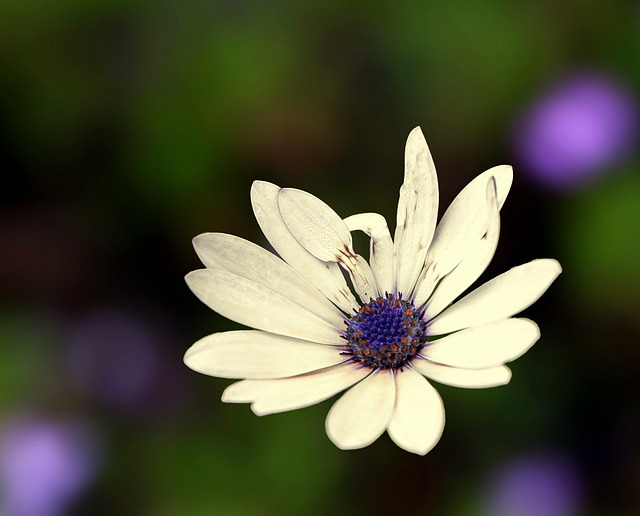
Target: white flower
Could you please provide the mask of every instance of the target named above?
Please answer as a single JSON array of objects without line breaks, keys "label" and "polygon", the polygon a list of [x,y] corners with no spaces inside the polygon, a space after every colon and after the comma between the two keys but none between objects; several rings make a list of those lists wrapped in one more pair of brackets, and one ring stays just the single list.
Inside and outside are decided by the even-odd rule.
[{"label": "white flower", "polygon": [[[456,197],[437,227],[438,187],[434,164],[420,127],[410,132],[405,151],[405,176],[400,195],[393,241],[383,216],[373,213],[356,214],[343,220],[325,203],[308,193],[260,181],[254,183],[250,194],[254,213],[265,236],[282,259],[246,240],[227,234],[207,233],[194,238],[194,247],[206,268],[189,273],[185,280],[199,299],[219,314],[255,329],[212,334],[195,343],[185,354],[185,363],[196,371],[218,377],[243,379],[224,390],[222,401],[251,404],[255,414],[264,415],[307,407],[348,389],[331,407],[326,420],[327,435],[341,449],[357,449],[373,443],[385,430],[399,447],[424,455],[439,441],[445,422],[443,402],[427,378],[443,384],[468,388],[492,387],[508,383],[512,374],[504,364],[524,354],[539,338],[538,326],[531,320],[511,317],[538,300],[562,270],[557,260],[536,260],[509,270],[451,304],[482,274],[493,256],[499,236],[499,212],[512,183],[512,168],[498,165],[478,176]],[[363,231],[371,238],[370,263],[353,251],[351,231]],[[341,268],[347,271],[357,298],[348,286]]]}]

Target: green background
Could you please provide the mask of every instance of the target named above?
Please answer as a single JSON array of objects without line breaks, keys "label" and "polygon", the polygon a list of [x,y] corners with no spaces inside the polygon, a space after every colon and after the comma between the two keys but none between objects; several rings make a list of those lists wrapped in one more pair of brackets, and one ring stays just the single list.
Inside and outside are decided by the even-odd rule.
[{"label": "green background", "polygon": [[[553,452],[573,464],[581,486],[581,514],[632,514],[640,512],[639,378],[640,226],[640,156],[636,149],[610,165],[597,180],[574,190],[551,191],[522,172],[511,145],[511,130],[523,111],[554,80],[584,68],[617,77],[636,93],[640,87],[640,5],[629,2],[508,2],[503,0],[432,2],[239,1],[29,1],[0,2],[0,106],[3,170],[0,234],[4,259],[0,276],[0,420],[28,410],[53,419],[79,417],[91,423],[100,443],[100,459],[94,478],[73,505],[72,514],[175,515],[386,514],[485,514],[491,478],[514,458]],[[364,450],[341,452],[326,437],[323,421],[331,401],[295,412],[257,418],[246,405],[225,405],[218,400],[229,381],[203,377],[182,365],[182,353],[202,335],[239,327],[207,309],[186,289],[183,274],[200,266],[189,240],[205,231],[229,232],[266,246],[250,208],[249,188],[256,178],[306,190],[327,201],[342,217],[367,210],[384,214],[393,228],[406,135],[418,124],[426,134],[439,174],[442,210],[472,177],[493,165],[514,163],[514,186],[502,212],[501,240],[487,278],[534,258],[554,257],[565,271],[537,305],[523,312],[541,325],[542,339],[513,368],[511,385],[486,391],[439,387],[448,415],[442,442],[424,458],[397,449],[386,435]],[[68,371],[70,346],[78,327],[105,310],[138,327],[152,344],[153,376],[144,393],[124,406],[95,395],[104,379],[89,369],[80,381]],[[130,369],[114,371],[116,384],[148,366],[127,355],[126,346],[117,353]],[[103,335],[95,335],[100,346],[117,346]]]}]

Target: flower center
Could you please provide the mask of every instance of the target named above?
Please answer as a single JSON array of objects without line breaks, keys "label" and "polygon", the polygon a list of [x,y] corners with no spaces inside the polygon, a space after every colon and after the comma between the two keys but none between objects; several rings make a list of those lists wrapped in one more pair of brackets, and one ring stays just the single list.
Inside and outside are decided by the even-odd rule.
[{"label": "flower center", "polygon": [[423,318],[423,311],[416,309],[412,302],[403,300],[401,293],[396,297],[386,293],[386,297],[370,298],[370,302],[361,307],[351,318],[345,321],[347,328],[342,338],[347,341],[343,354],[351,355],[353,361],[373,368],[396,369],[402,368],[411,358],[423,348],[427,340],[426,323]]}]

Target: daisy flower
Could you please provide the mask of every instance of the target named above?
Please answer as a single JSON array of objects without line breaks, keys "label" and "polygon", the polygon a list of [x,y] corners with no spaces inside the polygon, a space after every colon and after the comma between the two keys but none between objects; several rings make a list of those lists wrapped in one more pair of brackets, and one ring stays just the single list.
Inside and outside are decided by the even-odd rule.
[{"label": "daisy flower", "polygon": [[[265,415],[311,406],[346,390],[329,411],[326,421],[327,436],[341,449],[357,449],[369,445],[385,432],[403,449],[423,455],[433,448],[442,435],[446,416],[441,398],[429,380],[462,388],[484,388],[508,384],[512,374],[505,364],[526,352],[540,337],[538,326],[529,319],[511,317],[538,300],[562,270],[557,260],[539,259],[514,268],[456,300],[484,271],[496,250],[499,233],[499,211],[512,184],[512,167],[499,165],[479,175],[456,196],[437,226],[438,184],[432,157],[420,128],[413,129],[406,142],[404,182],[400,190],[395,233],[393,239],[383,216],[375,213],[356,214],[343,219],[318,198],[306,192],[256,180],[251,188],[251,201],[258,224],[279,257],[244,239],[223,233],[205,233],[194,238],[194,248],[206,268],[188,273],[185,281],[197,297],[218,314],[254,329],[215,333],[196,342],[185,354],[185,364],[197,372],[224,378],[243,379],[224,390],[222,402],[250,403],[254,414]],[[370,237],[369,262],[353,250],[351,232],[362,231]]]}]

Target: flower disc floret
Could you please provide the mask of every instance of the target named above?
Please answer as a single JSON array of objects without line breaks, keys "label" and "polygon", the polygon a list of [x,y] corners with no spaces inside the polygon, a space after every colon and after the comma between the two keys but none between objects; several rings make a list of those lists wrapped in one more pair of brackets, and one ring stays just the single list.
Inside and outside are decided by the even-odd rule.
[{"label": "flower disc floret", "polygon": [[411,301],[403,300],[400,293],[397,297],[387,293],[385,297],[370,298],[370,302],[360,307],[351,318],[345,321],[347,329],[343,336],[347,343],[343,354],[351,355],[353,361],[360,363],[373,369],[400,369],[423,348],[427,341],[427,325],[423,318],[423,311],[417,309]]}]

